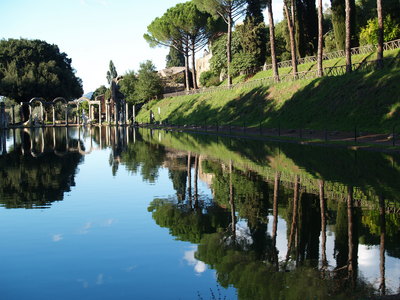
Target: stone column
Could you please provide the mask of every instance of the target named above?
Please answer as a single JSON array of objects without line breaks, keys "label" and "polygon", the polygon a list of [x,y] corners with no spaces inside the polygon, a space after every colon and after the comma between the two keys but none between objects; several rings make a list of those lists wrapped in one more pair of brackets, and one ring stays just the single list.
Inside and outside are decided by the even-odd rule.
[{"label": "stone column", "polygon": [[6,103],[2,102],[0,104],[0,128],[2,129],[7,128],[7,120],[5,110],[5,104]]},{"label": "stone column", "polygon": [[70,125],[69,124],[69,120],[67,119],[69,119],[68,112],[68,105],[66,105],[65,108],[65,116],[66,126]]},{"label": "stone column", "polygon": [[53,150],[56,150],[56,136],[55,129],[53,126],[52,130],[53,136]]},{"label": "stone column", "polygon": [[129,128],[127,127],[125,128],[126,132],[126,137],[127,145],[129,145],[129,140],[130,142],[129,137]]},{"label": "stone column", "polygon": [[128,122],[129,118],[129,108],[128,103],[125,103],[125,126]]},{"label": "stone column", "polygon": [[32,125],[32,120],[33,122],[32,117],[32,107],[30,103],[29,106],[29,122],[31,127]]},{"label": "stone column", "polygon": [[108,124],[109,126],[110,122],[110,115],[109,117],[110,113],[109,109],[110,111],[110,106],[109,102],[104,103],[106,104],[106,121]]},{"label": "stone column", "polygon": [[64,128],[66,129],[66,152],[70,151],[69,150],[69,132],[68,127]]},{"label": "stone column", "polygon": [[118,121],[117,116],[118,118],[117,113],[117,106],[115,102],[114,104],[114,121],[116,125],[118,125]]},{"label": "stone column", "polygon": [[134,104],[132,108],[132,123],[134,124],[136,119],[135,104]]},{"label": "stone column", "polygon": [[15,125],[15,105],[12,105],[12,124]]},{"label": "stone column", "polygon": [[77,115],[76,113],[77,121],[76,122],[78,126],[80,126],[80,122],[79,107],[79,103],[77,106]]},{"label": "stone column", "polygon": [[101,127],[102,125],[102,116],[101,107],[101,103],[99,103],[98,108],[98,113],[99,123]]},{"label": "stone column", "polygon": [[53,126],[55,126],[55,119],[56,113],[55,115],[55,110],[54,103],[52,107],[53,115]]},{"label": "stone column", "polygon": [[40,102],[41,114],[41,121],[43,125],[44,123],[44,113],[43,104],[44,103]]}]

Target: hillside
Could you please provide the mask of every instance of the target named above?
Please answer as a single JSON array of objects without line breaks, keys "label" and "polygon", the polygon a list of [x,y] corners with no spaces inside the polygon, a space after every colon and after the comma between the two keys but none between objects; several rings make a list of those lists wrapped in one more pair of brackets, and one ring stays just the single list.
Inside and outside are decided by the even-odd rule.
[{"label": "hillside", "polygon": [[[229,90],[216,91],[212,93],[182,96],[153,101],[144,106],[137,117],[137,122],[149,123],[149,109],[154,112],[156,121],[166,121],[171,124],[212,124],[244,126],[261,126],[265,128],[300,128],[351,131],[356,125],[360,130],[380,133],[391,131],[393,126],[400,125],[399,119],[400,113],[400,50],[394,50],[385,55],[396,59],[386,63],[385,68],[380,70],[359,70],[350,74],[272,84],[246,85]],[[256,73],[255,77],[260,78],[262,75]],[[329,66],[332,62],[323,62]]]}]

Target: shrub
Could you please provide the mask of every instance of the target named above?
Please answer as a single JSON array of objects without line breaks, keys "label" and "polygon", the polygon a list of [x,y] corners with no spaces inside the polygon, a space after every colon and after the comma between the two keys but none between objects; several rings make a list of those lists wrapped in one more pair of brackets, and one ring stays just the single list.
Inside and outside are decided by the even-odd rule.
[{"label": "shrub", "polygon": [[[360,44],[363,45],[369,45],[367,44],[373,45],[378,43],[378,22],[377,18],[373,18],[375,19],[370,19],[365,27],[361,29],[360,36]],[[396,39],[400,37],[400,24],[396,24],[396,23],[388,14],[384,20],[384,42],[390,41]]]},{"label": "shrub", "polygon": [[236,76],[240,74],[248,74],[255,73],[257,66],[258,68],[258,63],[256,57],[250,53],[240,52],[233,56],[233,59],[231,65],[231,70],[232,76]]},{"label": "shrub", "polygon": [[212,71],[204,71],[206,72],[202,72],[200,76],[200,83],[201,85],[206,87],[215,86],[219,84],[220,83],[219,78],[219,77],[215,75]]}]

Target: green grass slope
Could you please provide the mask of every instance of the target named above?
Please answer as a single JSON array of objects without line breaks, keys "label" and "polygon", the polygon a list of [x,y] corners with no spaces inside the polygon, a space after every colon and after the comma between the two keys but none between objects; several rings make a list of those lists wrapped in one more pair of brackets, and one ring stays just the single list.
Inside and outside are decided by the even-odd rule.
[{"label": "green grass slope", "polygon": [[[153,101],[145,105],[137,116],[137,122],[149,123],[149,110],[154,111],[156,121],[167,121],[171,124],[212,124],[244,126],[262,126],[266,128],[296,128],[323,129],[346,131],[353,130],[355,125],[360,130],[379,133],[391,131],[394,126],[400,126],[400,64],[398,60],[383,69],[372,71],[356,71],[350,74],[339,76],[328,76],[321,78],[282,83],[244,87],[204,94],[182,96]],[[389,55],[400,57],[400,52],[396,51]]]}]

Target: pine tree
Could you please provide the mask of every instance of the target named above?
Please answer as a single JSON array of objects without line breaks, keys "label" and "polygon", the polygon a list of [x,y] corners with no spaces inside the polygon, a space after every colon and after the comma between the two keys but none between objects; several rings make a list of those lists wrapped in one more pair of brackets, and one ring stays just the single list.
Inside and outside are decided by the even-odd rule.
[{"label": "pine tree", "polygon": [[[338,50],[344,50],[345,48],[346,29],[345,20],[345,0],[331,0],[332,20],[335,38],[336,45]],[[349,2],[351,13],[350,19],[351,19],[350,27],[351,37],[351,47],[354,47],[358,45],[358,38],[356,32],[356,13],[355,0],[350,0]]]},{"label": "pine tree", "polygon": [[114,65],[113,61],[111,60],[110,59],[109,66],[109,71],[107,71],[107,75],[106,77],[109,84],[111,84],[112,80],[115,78],[117,78],[118,74]]}]

